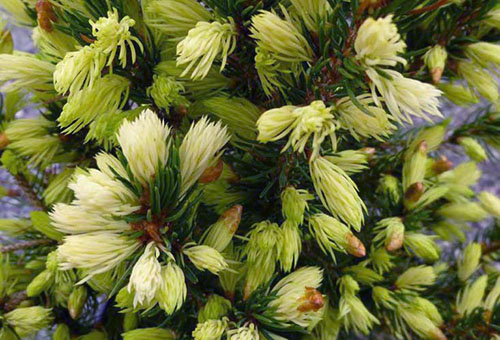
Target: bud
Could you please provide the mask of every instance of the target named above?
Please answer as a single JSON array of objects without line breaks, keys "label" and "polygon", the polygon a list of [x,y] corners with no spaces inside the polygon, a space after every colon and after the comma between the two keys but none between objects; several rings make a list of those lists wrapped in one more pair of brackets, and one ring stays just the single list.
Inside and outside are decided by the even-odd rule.
[{"label": "bud", "polygon": [[55,273],[58,269],[59,264],[58,259],[58,251],[56,250],[54,250],[47,255],[46,264],[46,268],[53,273]]},{"label": "bud", "polygon": [[67,134],[70,133],[75,133],[92,123],[101,115],[108,112],[115,112],[123,108],[126,103],[129,93],[131,82],[124,77],[113,74],[108,74],[100,78],[95,80],[92,86],[87,87],[71,95],[57,120],[60,126],[64,128],[63,132]]},{"label": "bud", "polygon": [[[220,73],[216,67],[212,67],[205,78],[201,80],[193,80],[188,77],[180,77],[185,68],[177,66],[175,60],[165,60],[155,65],[155,73],[173,77],[178,81],[181,81],[187,92],[193,97],[200,98],[200,101],[190,106],[189,114],[195,115],[207,113],[207,110],[202,110],[205,112],[195,112],[197,108],[205,107],[205,102],[201,100],[207,96],[211,96],[219,93],[218,89],[223,88],[230,87],[231,80]],[[189,2],[199,6],[200,4],[195,1],[197,0],[181,0],[177,1],[173,0],[166,1],[160,0],[154,0],[152,1],[148,1],[148,5],[154,3],[159,3],[164,4],[168,2],[178,4],[182,2]],[[186,19],[184,12],[179,17]],[[250,129],[255,129],[255,123]],[[188,29],[193,28],[196,23]],[[232,117],[234,121],[237,117]],[[212,109],[207,108],[209,112]],[[221,118],[225,123],[229,124]],[[201,21],[208,21],[206,20],[198,20]],[[213,112],[210,113],[214,114],[218,116]]]},{"label": "bud", "polygon": [[366,206],[359,196],[356,185],[348,175],[339,167],[333,164],[323,157],[320,157],[310,162],[310,172],[316,192],[320,198],[323,205],[336,217],[341,219],[347,224],[352,227],[359,232],[364,221],[364,211],[366,211]]},{"label": "bud", "polygon": [[366,164],[375,152],[375,148],[364,148],[357,150],[347,150],[335,153],[333,156],[325,156],[325,159],[343,169],[348,175],[360,172],[367,168]]},{"label": "bud", "polygon": [[341,294],[342,295],[355,295],[360,289],[359,285],[356,280],[353,279],[352,276],[348,275],[345,275],[341,276],[338,282]]},{"label": "bud", "polygon": [[213,182],[217,180],[221,175],[223,171],[224,164],[222,160],[220,159],[219,159],[216,164],[216,165],[208,167],[201,175],[199,181],[200,183],[205,184]]},{"label": "bud", "polygon": [[146,247],[143,253],[134,265],[130,275],[129,282],[127,287],[129,292],[134,294],[134,299],[133,304],[134,308],[140,305],[145,306],[153,303],[156,294],[162,284],[162,279],[161,272],[162,268],[158,258],[160,254],[160,249],[156,246],[155,242],[149,242]]},{"label": "bud", "polygon": [[418,202],[422,196],[424,192],[424,187],[422,182],[418,182],[411,184],[407,189],[404,196],[405,200],[405,206],[410,206]]},{"label": "bud", "polygon": [[500,295],[500,276],[496,281],[494,286],[489,293],[486,298],[484,302],[484,307],[487,311],[492,312],[496,305],[499,301]]},{"label": "bud", "polygon": [[421,142],[425,141],[427,144],[427,152],[432,152],[437,150],[443,141],[446,133],[447,127],[450,121],[451,120],[446,120],[441,123],[428,127],[421,129],[418,133],[413,139],[407,149],[409,153],[417,151],[418,148]]},{"label": "bud", "polygon": [[232,305],[230,301],[216,294],[211,294],[209,297],[205,305],[199,310],[198,315],[198,322],[202,323],[208,320],[216,320],[220,319],[227,314],[227,312],[231,309]]},{"label": "bud", "polygon": [[476,184],[481,175],[481,171],[478,168],[477,163],[471,161],[469,162],[461,163],[456,167],[439,175],[437,180],[441,183],[446,184],[450,190],[446,197],[453,201],[464,201],[464,198],[474,196],[474,191],[469,187]]},{"label": "bud", "polygon": [[303,338],[305,340],[310,340],[325,339],[323,340],[332,339],[336,339],[341,329],[342,324],[339,318],[338,311],[334,309],[331,306],[326,308],[323,318],[312,331],[311,334]]},{"label": "bud", "polygon": [[491,193],[485,191],[481,191],[478,195],[479,202],[482,208],[492,215],[496,217],[500,217],[500,198],[499,198]]},{"label": "bud", "polygon": [[351,135],[358,141],[362,138],[369,138],[371,137],[380,140],[386,139],[396,127],[391,122],[391,117],[387,114],[385,110],[375,104],[372,96],[368,94],[357,96],[356,100],[365,108],[362,110],[356,105],[352,101],[349,97],[345,97],[336,102],[336,111],[340,124],[344,129],[348,129]]},{"label": "bud", "polygon": [[154,74],[153,77],[153,82],[151,86],[146,90],[147,95],[151,97],[156,105],[160,108],[165,109],[168,113],[171,106],[176,107],[180,105],[188,106],[189,102],[182,94],[186,91],[182,83],[178,81],[173,77],[160,74]]},{"label": "bud", "polygon": [[[112,74],[113,61],[117,55],[121,67],[125,68],[129,59],[133,65],[135,63],[137,54],[136,46],[142,52],[145,50],[139,38],[131,34],[130,28],[135,25],[135,21],[128,16],[124,16],[120,19],[117,9],[113,7],[113,11],[108,11],[106,16],[102,16],[96,21],[88,20],[92,27],[92,34],[96,37],[96,41],[91,45],[98,49],[102,50],[108,59],[107,66],[110,66]],[[119,48],[119,53],[116,52]],[[130,51],[130,57],[128,54]]]},{"label": "bud", "polygon": [[55,13],[52,5],[49,1],[45,0],[38,0],[36,3],[35,8],[37,15],[38,25],[44,30],[51,33],[54,29],[52,23],[53,22],[57,21],[57,17]]},{"label": "bud", "polygon": [[214,165],[218,160],[222,154],[222,150],[225,144],[229,141],[230,137],[226,127],[222,125],[220,121],[215,123],[211,121],[205,116],[191,125],[188,131],[185,135],[179,150],[180,163],[182,183],[181,184],[181,196],[198,181],[200,177],[207,168]]},{"label": "bud", "polygon": [[398,54],[405,52],[406,45],[398,32],[397,26],[392,21],[393,16],[389,15],[376,20],[370,17],[365,20],[360,27],[355,41],[354,46],[356,53],[356,57],[364,67],[381,66],[396,66],[398,62],[406,66],[406,60]]},{"label": "bud", "polygon": [[355,294],[359,290],[359,286],[356,281],[352,279],[349,275],[344,275],[339,280],[341,295],[339,306],[339,315],[346,329],[353,329],[357,332],[360,332],[367,335],[374,324],[380,324],[379,320],[373,315],[369,311],[362,302]]},{"label": "bud", "polygon": [[456,203],[449,203],[444,205],[438,209],[437,213],[444,217],[452,219],[457,221],[474,222],[480,222],[488,217],[488,212],[483,209],[479,203],[473,202],[458,202]]},{"label": "bud", "polygon": [[347,252],[356,257],[363,257],[366,253],[363,243],[355,236],[351,232],[348,227],[336,219],[325,214],[314,214],[309,219],[309,229],[311,233],[315,238],[323,252],[330,255],[335,260],[334,250],[343,252]]},{"label": "bud", "polygon": [[[216,21],[212,22],[199,21],[195,27],[189,30],[187,36],[177,44],[177,65],[185,65],[185,69],[181,76],[182,78],[192,70],[190,77],[195,80],[204,78],[208,73],[216,58],[221,58],[221,64],[220,70],[224,70],[228,56],[233,52],[236,47],[236,40],[237,32],[236,27],[232,18],[228,16],[229,22],[220,23]],[[206,44],[208,40],[212,44]]]},{"label": "bud", "polygon": [[[252,17],[251,37],[257,41],[257,46],[262,50],[269,51],[278,61],[287,62],[296,62],[311,61],[312,51],[307,41],[304,37],[294,25],[285,9],[283,8],[285,14],[286,20],[281,19],[277,14],[263,10],[258,14]],[[276,41],[280,41],[280,44],[276,44]]]},{"label": "bud", "polygon": [[444,172],[448,171],[453,167],[453,163],[452,162],[448,160],[446,156],[442,155],[438,160],[434,161],[432,165],[432,169],[433,175],[438,175]]},{"label": "bud", "polygon": [[447,57],[447,51],[443,46],[439,45],[434,45],[424,56],[424,62],[430,71],[433,83],[436,84],[440,81],[446,63]]},{"label": "bud", "polygon": [[323,295],[317,290],[321,285],[323,278],[323,271],[317,267],[303,267],[287,275],[272,288],[271,293],[277,297],[268,303],[269,309],[268,315],[282,323],[292,326],[293,324],[305,328],[310,331],[322,318],[325,304]]},{"label": "bud", "polygon": [[437,274],[435,275],[440,275],[449,270],[450,266],[447,263],[443,262],[438,262],[433,265],[434,271]]},{"label": "bud", "polygon": [[224,253],[224,257],[229,260],[229,270],[224,271],[219,274],[219,282],[223,291],[225,296],[232,299],[235,295],[235,291],[238,283],[241,281],[242,277],[243,265],[239,262],[240,258],[240,249],[235,249],[231,243],[226,249]]},{"label": "bud", "polygon": [[26,292],[28,297],[33,297],[37,296],[47,289],[52,285],[53,281],[53,276],[52,272],[48,270],[44,270],[34,278],[28,286],[27,285]]},{"label": "bud", "polygon": [[436,274],[432,266],[426,266],[420,265],[422,266],[411,267],[399,276],[396,281],[395,284],[398,289],[406,289],[418,291],[420,290],[424,290],[426,287],[434,284],[436,279]]},{"label": "bud", "polygon": [[458,65],[458,74],[464,78],[467,82],[469,87],[473,88],[481,95],[487,99],[491,102],[496,102],[499,97],[498,90],[498,86],[496,81],[488,71],[483,69],[472,63],[467,61],[461,61]]},{"label": "bud", "polygon": [[378,308],[379,307],[381,306],[387,309],[394,310],[398,303],[393,296],[394,294],[393,292],[388,289],[385,288],[380,286],[374,286],[372,292],[372,296],[374,301]]},{"label": "bud", "polygon": [[159,291],[157,292],[156,297],[160,306],[168,315],[172,314],[182,306],[187,296],[187,290],[184,273],[180,267],[172,261],[162,268],[162,284]]},{"label": "bud", "polygon": [[452,241],[456,239],[462,242],[466,241],[466,237],[464,233],[458,225],[450,223],[446,221],[441,221],[437,223],[432,225],[431,224],[431,229],[442,239],[446,241]]},{"label": "bud", "polygon": [[0,80],[2,92],[14,92],[19,90],[28,91],[41,92],[53,90],[54,86],[52,82],[52,76],[55,66],[51,63],[36,57],[35,55],[27,53],[18,53],[16,54],[0,54]]},{"label": "bud", "polygon": [[62,151],[62,145],[60,139],[51,132],[56,126],[55,122],[48,120],[43,117],[39,117],[34,119],[17,119],[9,122],[5,132],[10,142],[8,148],[16,152],[19,156],[28,157],[29,162],[36,166],[47,166],[53,159],[56,155],[60,155]]},{"label": "bud", "polygon": [[183,249],[183,253],[186,255],[195,266],[198,269],[202,271],[207,270],[211,272],[216,275],[221,271],[227,269],[228,265],[221,253],[215,249],[211,247],[204,245],[198,245],[193,244],[189,245],[185,245],[188,247]]},{"label": "bud", "polygon": [[436,185],[426,190],[422,195],[421,195],[416,203],[409,200],[405,202],[407,209],[412,210],[419,210],[446,196],[450,190],[448,186],[444,185]]},{"label": "bud", "polygon": [[326,17],[332,10],[327,0],[315,0],[311,1],[307,0],[290,0],[293,7],[293,13],[302,19],[307,29],[313,32],[317,32],[320,24]]},{"label": "bud", "polygon": [[481,162],[487,160],[488,157],[485,150],[484,149],[476,140],[470,137],[461,137],[457,139],[458,144],[462,147],[467,155],[473,160],[477,162]]},{"label": "bud", "polygon": [[205,112],[209,112],[218,118],[227,125],[229,129],[233,134],[232,138],[238,140],[242,137],[245,139],[255,140],[257,135],[256,122],[261,114],[261,110],[255,105],[247,99],[240,97],[235,97],[215,96],[202,101],[203,108],[207,108]]},{"label": "bud", "polygon": [[371,269],[367,268],[366,265],[358,264],[359,265],[350,266],[345,268],[343,271],[351,275],[359,282],[363,284],[370,285],[376,282],[382,281],[383,277]]},{"label": "bud", "polygon": [[53,334],[52,339],[53,340],[71,340],[71,335],[69,327],[65,324],[58,324]]},{"label": "bud", "polygon": [[370,253],[370,257],[371,263],[376,270],[380,273],[383,273],[388,271],[394,267],[394,263],[391,261],[395,258],[393,256],[389,254],[385,248],[378,248],[380,249],[372,250]]},{"label": "bud", "polygon": [[161,32],[169,37],[177,40],[187,35],[189,30],[195,26],[199,21],[208,21],[212,19],[212,13],[207,10],[203,5],[194,0],[154,0],[143,3],[145,21],[147,25]]},{"label": "bud", "polygon": [[65,277],[64,279],[59,281],[55,286],[54,284],[54,291],[52,295],[55,299],[56,303],[61,305],[65,307],[67,307],[68,300],[70,295],[73,290],[75,283],[75,278],[73,277]]},{"label": "bud", "polygon": [[403,165],[403,173],[402,180],[403,184],[403,188],[406,192],[410,186],[415,183],[419,182],[423,182],[425,175],[426,169],[427,153],[428,149],[427,142],[424,140],[418,144],[414,150],[409,150],[410,154],[407,156]]},{"label": "bud", "polygon": [[391,175],[387,174],[383,174],[379,180],[379,184],[377,188],[378,191],[383,193],[392,203],[398,203],[401,197],[399,185],[399,180],[395,177]]},{"label": "bud", "polygon": [[88,45],[79,50],[66,53],[65,57],[57,64],[53,73],[53,81],[54,87],[58,93],[65,94],[69,91],[72,95],[84,88],[92,87],[97,80],[101,78],[101,72],[106,64],[106,56],[101,49],[98,49],[91,45]]},{"label": "bud", "polygon": [[311,200],[315,197],[306,190],[300,189],[296,189],[292,186],[288,186],[281,194],[282,206],[282,213],[284,218],[297,225],[303,224],[304,213],[308,208],[307,200]]},{"label": "bud", "polygon": [[440,255],[440,249],[438,245],[434,242],[435,236],[427,235],[413,232],[405,233],[405,238],[404,242],[405,248],[410,249],[414,252],[416,256],[420,257],[427,261],[435,261],[439,259]]},{"label": "bud", "polygon": [[7,324],[15,329],[16,333],[21,337],[23,337],[34,334],[40,330],[49,326],[52,324],[53,317],[50,309],[48,309],[38,306],[18,308],[8,313],[4,314],[4,319]]},{"label": "bud", "polygon": [[297,225],[289,220],[284,221],[281,227],[283,240],[282,245],[279,256],[279,260],[283,271],[288,272],[292,270],[296,265],[301,252],[302,246],[302,241],[299,229]]},{"label": "bud", "polygon": [[462,259],[457,263],[457,269],[459,279],[464,282],[479,268],[479,263],[481,256],[482,251],[481,246],[479,243],[472,242],[467,245],[464,251]]},{"label": "bud", "polygon": [[486,290],[488,275],[483,275],[478,278],[471,284],[468,284],[464,289],[460,291],[457,297],[456,309],[459,315],[463,317],[473,312],[476,308],[480,307]]},{"label": "bud", "polygon": [[215,223],[210,226],[202,237],[202,243],[207,246],[211,247],[220,252],[224,251],[231,241],[238,228],[241,219],[241,215],[243,208],[241,205],[236,205],[231,208],[225,211],[219,218]]},{"label": "bud", "polygon": [[469,58],[475,63],[487,69],[493,65],[500,66],[500,46],[496,44],[485,42],[476,42],[468,45],[465,49],[465,55]]},{"label": "bud", "polygon": [[254,58],[256,70],[265,95],[268,97],[272,97],[272,95],[278,91],[283,93],[283,85],[279,82],[278,77],[278,72],[289,73],[290,71],[283,67],[273,55],[268,51],[257,46],[255,49],[255,58]]},{"label": "bud", "polygon": [[220,340],[228,326],[228,323],[226,319],[219,320],[212,319],[204,322],[198,323],[195,329],[192,333],[194,340]]},{"label": "bud", "polygon": [[258,331],[256,328],[254,323],[248,323],[244,326],[236,329],[232,329],[227,331],[227,339],[230,340],[259,340],[260,336]]},{"label": "bud", "polygon": [[129,292],[128,288],[126,286],[121,289],[120,289],[116,295],[115,299],[116,303],[116,306],[121,309],[125,312],[131,312],[131,311],[135,312],[141,308],[142,307],[152,307],[150,306],[140,306],[134,307],[134,292]]},{"label": "bud", "polygon": [[129,331],[122,334],[123,340],[142,340],[146,339],[151,340],[173,340],[176,338],[175,334],[172,330],[161,328],[142,328],[140,329],[136,329]]},{"label": "bud", "polygon": [[219,218],[216,223],[215,223],[210,226],[202,237],[202,243],[207,246],[211,247],[220,252],[224,251],[230,243],[239,226],[243,209],[241,205],[236,205],[225,211]]},{"label": "bud", "polygon": [[72,319],[76,320],[80,316],[87,299],[87,290],[85,286],[80,285],[74,288],[69,297],[68,302],[68,310],[70,315]]},{"label": "bud", "polygon": [[123,325],[123,330],[126,332],[136,329],[139,323],[138,317],[136,313],[132,312],[126,312],[125,314],[124,312]]},{"label": "bud", "polygon": [[244,253],[247,257],[247,273],[244,288],[244,299],[248,298],[255,289],[261,285],[268,282],[275,272],[276,262],[278,261],[283,242],[283,233],[277,224],[267,221],[263,221],[253,226],[252,230],[248,233],[249,241],[244,249]]},{"label": "bud", "polygon": [[433,340],[446,340],[447,338],[437,326],[427,316],[423,311],[419,309],[405,303],[403,303],[398,305],[397,309],[397,313],[414,332],[419,336],[426,339]]},{"label": "bud", "polygon": [[482,23],[490,27],[495,28],[500,28],[500,6],[495,6],[494,8],[489,11],[486,15],[484,21],[483,19]]},{"label": "bud", "polygon": [[477,97],[475,93],[465,86],[459,85],[441,83],[436,86],[445,94],[443,95],[455,104],[461,106],[469,106],[475,104],[479,102],[479,98]]},{"label": "bud", "polygon": [[432,321],[434,325],[438,327],[442,325],[443,323],[443,319],[439,312],[439,311],[435,305],[430,301],[424,298],[419,297],[417,296],[411,302],[411,306],[423,312],[426,316],[428,318]]},{"label": "bud", "polygon": [[346,239],[347,243],[346,249],[348,253],[356,257],[364,257],[366,254],[366,250],[364,244],[355,236],[351,233],[347,233],[346,235]]},{"label": "bud", "polygon": [[303,153],[309,140],[312,136],[312,153],[309,159],[313,160],[317,158],[322,143],[328,136],[334,148],[336,147],[336,136],[335,132],[338,125],[332,112],[334,107],[327,107],[324,102],[320,100],[316,100],[306,106],[299,107],[289,105],[269,110],[263,113],[257,121],[257,127],[259,132],[257,140],[264,143],[279,140],[289,135],[287,144],[283,147],[282,153],[291,147],[293,151]]},{"label": "bud", "polygon": [[403,246],[405,227],[403,223],[401,218],[397,217],[393,217],[391,218],[386,218],[378,222],[374,230],[377,234],[373,240],[376,242],[384,242],[385,247],[387,251],[394,251],[399,249]]},{"label": "bud", "polygon": [[11,150],[5,150],[2,154],[0,159],[2,163],[3,167],[13,174],[16,175],[22,170],[24,169],[25,163],[21,158],[20,156],[15,153]]}]

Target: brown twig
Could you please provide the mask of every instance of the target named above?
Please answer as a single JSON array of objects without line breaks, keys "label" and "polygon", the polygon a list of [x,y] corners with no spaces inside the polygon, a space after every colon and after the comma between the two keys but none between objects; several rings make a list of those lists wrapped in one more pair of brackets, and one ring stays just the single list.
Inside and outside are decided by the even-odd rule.
[{"label": "brown twig", "polygon": [[23,190],[24,192],[27,196],[34,207],[44,211],[47,210],[45,205],[38,195],[34,190],[27,179],[23,174],[16,174],[15,178],[18,184]]},{"label": "brown twig", "polygon": [[482,251],[483,255],[485,255],[496,251],[500,251],[500,241],[497,241],[493,242],[489,243],[491,244],[487,244],[483,243],[482,246]]},{"label": "brown twig", "polygon": [[435,10],[445,5],[450,1],[448,0],[440,0],[435,3],[431,5],[417,9],[415,9],[409,12],[410,15],[418,15],[427,12]]},{"label": "brown twig", "polygon": [[13,244],[0,247],[0,252],[2,253],[6,253],[11,252],[22,249],[31,248],[40,245],[46,245],[54,243],[55,241],[48,239],[37,239],[39,240],[24,241],[20,241]]},{"label": "brown twig", "polygon": [[19,304],[27,298],[27,294],[25,290],[17,292],[16,292],[12,294],[3,306],[3,310],[7,312],[14,310]]}]

